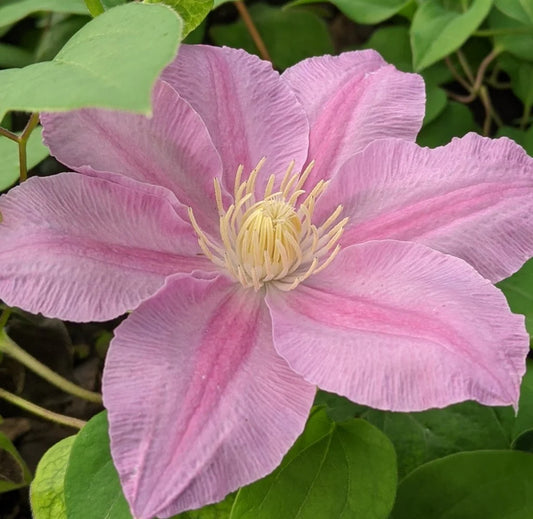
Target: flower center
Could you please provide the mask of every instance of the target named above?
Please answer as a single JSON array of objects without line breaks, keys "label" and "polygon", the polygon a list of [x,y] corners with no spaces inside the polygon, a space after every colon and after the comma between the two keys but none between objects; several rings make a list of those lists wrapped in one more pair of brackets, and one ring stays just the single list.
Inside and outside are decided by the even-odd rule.
[{"label": "flower center", "polygon": [[227,269],[244,287],[254,287],[257,291],[267,282],[273,283],[282,290],[291,290],[308,277],[329,265],[340,249],[338,242],[348,218],[337,221],[342,209],[341,205],[318,227],[311,223],[316,201],[326,189],[328,183],[321,180],[307,194],[302,188],[312,169],[313,162],[301,173],[292,174],[294,163],[290,164],[280,184],[274,193],[275,175],[269,177],[261,200],[256,201],[256,179],[265,159],[262,159],[246,181],[241,181],[243,166],[239,167],[236,175],[234,191],[234,203],[225,209],[222,202],[222,193],[218,179],[214,181],[216,199],[220,217],[220,246],[206,235],[197,224],[192,209],[189,207],[189,217],[199,239],[199,245],[208,258],[216,264]]}]

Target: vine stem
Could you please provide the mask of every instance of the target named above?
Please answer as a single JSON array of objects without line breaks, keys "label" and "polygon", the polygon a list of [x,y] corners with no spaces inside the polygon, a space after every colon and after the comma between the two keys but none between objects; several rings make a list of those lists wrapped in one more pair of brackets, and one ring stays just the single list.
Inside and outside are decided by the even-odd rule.
[{"label": "vine stem", "polygon": [[89,12],[93,18],[103,13],[104,13],[104,8],[100,0],[85,0],[85,3],[89,11]]},{"label": "vine stem", "polygon": [[24,129],[20,135],[18,135],[4,128],[0,127],[0,134],[18,143],[20,180],[21,182],[27,179],[27,143],[33,130],[34,130],[39,121],[39,113],[33,113],[30,117]]},{"label": "vine stem", "polygon": [[102,404],[102,396],[98,393],[90,391],[80,387],[66,379],[62,377],[30,355],[19,346],[2,330],[0,333],[0,351],[10,356],[53,385],[70,394],[89,401]]},{"label": "vine stem", "polygon": [[57,413],[48,410],[30,402],[20,397],[1,388],[0,389],[0,398],[5,400],[31,413],[53,422],[63,425],[78,429],[83,428],[86,422],[82,420]]},{"label": "vine stem", "polygon": [[272,60],[264,42],[254,22],[253,21],[245,4],[243,0],[238,0],[233,2],[238,11],[248,31],[262,58],[265,60],[272,62]]}]

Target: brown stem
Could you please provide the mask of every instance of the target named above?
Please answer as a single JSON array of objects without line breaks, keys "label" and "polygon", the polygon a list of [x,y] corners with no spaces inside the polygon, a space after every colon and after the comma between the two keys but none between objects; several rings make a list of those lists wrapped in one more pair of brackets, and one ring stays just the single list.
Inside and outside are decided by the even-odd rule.
[{"label": "brown stem", "polygon": [[475,82],[475,79],[467,59],[466,57],[460,49],[456,53],[460,63],[467,77],[472,84]]},{"label": "brown stem", "polygon": [[459,82],[468,92],[471,92],[472,87],[471,86],[459,73],[456,68],[451,59],[448,55],[445,59],[445,62],[447,66],[455,80]]},{"label": "brown stem", "polygon": [[483,126],[483,135],[487,136],[490,134],[490,130],[492,119],[498,126],[502,126],[503,124],[502,120],[494,109],[491,102],[487,87],[483,86],[480,90],[479,95],[485,109],[486,114]]},{"label": "brown stem", "polygon": [[2,135],[18,143],[19,141],[19,136],[16,134],[2,127],[0,127],[0,135]]},{"label": "brown stem", "polygon": [[261,36],[258,31],[256,26],[252,19],[246,6],[244,1],[238,0],[233,2],[238,11],[259,52],[260,56],[265,60],[272,62],[272,60],[268,51]]}]

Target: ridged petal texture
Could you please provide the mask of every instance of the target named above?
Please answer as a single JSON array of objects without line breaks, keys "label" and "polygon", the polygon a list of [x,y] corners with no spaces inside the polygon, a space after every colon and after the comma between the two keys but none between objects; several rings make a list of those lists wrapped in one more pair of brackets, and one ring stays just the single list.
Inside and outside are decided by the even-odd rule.
[{"label": "ridged petal texture", "polygon": [[172,279],[152,298],[140,306],[118,329],[107,358],[104,379],[104,402],[109,411],[111,444],[115,462],[134,515],[142,518],[167,517],[185,509],[198,507],[223,498],[227,493],[272,471],[303,429],[314,398],[315,388],[293,372],[272,347],[270,318],[262,297],[252,290],[242,291],[230,279],[200,280],[185,275]]},{"label": "ridged petal texture", "polygon": [[275,347],[294,369],[310,382],[363,404],[382,409],[398,411],[413,411],[448,405],[452,402],[472,399],[488,405],[516,405],[530,339],[524,328],[524,318],[511,313],[502,293],[464,261],[417,244],[389,240],[372,242],[343,249],[328,269],[310,278],[306,283],[287,293],[270,290],[266,300],[271,312]]},{"label": "ridged petal texture", "polygon": [[414,144],[398,140],[386,140],[372,143],[361,153],[350,158],[331,182],[316,212],[326,215],[340,203],[344,204],[344,215],[351,217],[342,241],[346,245],[376,239],[395,239],[419,242],[446,253],[463,258],[471,264],[484,276],[495,282],[512,275],[533,253],[533,161],[520,146],[506,138],[493,140],[472,133],[460,139],[455,139],[448,145],[434,149],[422,148]]},{"label": "ridged petal texture", "polygon": [[32,178],[12,190],[0,199],[0,208],[3,218],[0,235],[0,295],[7,304],[21,307],[32,312],[74,321],[108,320],[136,307],[140,301],[150,296],[160,288],[168,275],[178,271],[189,271],[211,267],[210,263],[195,254],[200,251],[189,225],[175,213],[172,203],[164,189],[139,186],[137,190],[102,179],[69,173],[46,178]]}]

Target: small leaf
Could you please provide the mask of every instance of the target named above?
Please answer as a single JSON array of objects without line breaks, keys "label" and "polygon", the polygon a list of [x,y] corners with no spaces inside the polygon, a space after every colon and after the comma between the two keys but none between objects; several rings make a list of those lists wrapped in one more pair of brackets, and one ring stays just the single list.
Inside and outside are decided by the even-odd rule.
[{"label": "small leaf", "polygon": [[[3,191],[15,183],[18,179],[20,174],[19,163],[18,147],[17,143],[3,136],[0,136],[0,156],[2,159],[0,162],[0,191]],[[27,166],[29,170],[36,165],[49,155],[48,149],[42,142],[42,129],[39,125],[31,134],[26,146],[27,156]]]},{"label": "small leaf", "polygon": [[533,453],[533,428],[524,432],[514,440],[513,444],[513,449],[526,452]]},{"label": "small leaf", "polygon": [[478,451],[458,453],[429,463],[420,467],[404,479],[399,485],[397,498],[391,519],[435,518],[452,519],[525,519],[533,516],[533,454],[515,451]]},{"label": "small leaf", "polygon": [[448,102],[445,108],[438,117],[425,126],[420,132],[417,138],[417,143],[422,146],[434,147],[443,145],[449,142],[453,137],[462,136],[471,131],[477,131],[478,128],[469,109],[462,104],[454,102]]},{"label": "small leaf", "polygon": [[414,17],[411,28],[411,42],[413,53],[414,69],[419,71],[438,61],[461,47],[468,38],[479,26],[491,9],[492,0],[473,0],[469,8],[464,12],[446,8],[442,0],[425,0],[419,7]]},{"label": "small leaf", "polygon": [[32,63],[33,62],[33,58],[32,54],[28,51],[22,48],[12,45],[4,43],[0,43],[0,67],[4,68],[15,67],[22,67]]},{"label": "small leaf", "polygon": [[533,61],[533,28],[532,26],[504,15],[499,10],[493,9],[488,19],[489,27],[497,32],[494,37],[494,45],[498,48],[506,51],[521,59]]},{"label": "small leaf", "polygon": [[533,105],[533,63],[517,59],[508,54],[503,56],[499,61],[499,64],[511,79],[511,87],[514,93],[524,104],[524,111],[528,113]]},{"label": "small leaf", "polygon": [[183,21],[184,25],[182,33],[183,38],[186,36],[202,22],[213,8],[213,0],[144,0],[145,3],[162,3],[171,7],[179,14]]},{"label": "small leaf", "polygon": [[[262,37],[276,67],[282,70],[310,56],[332,53],[334,49],[328,30],[324,22],[312,13],[304,11],[287,11],[261,4],[255,4],[250,7],[249,11]],[[238,20],[235,24],[211,26],[209,33],[216,44],[238,48],[242,48],[252,53],[258,54],[258,50],[242,20]]]},{"label": "small leaf", "polygon": [[21,69],[0,70],[0,120],[8,110],[39,111],[59,111],[87,107],[129,110],[148,114],[150,109],[150,95],[154,81],[161,71],[175,56],[180,37],[181,23],[175,12],[165,6],[130,3],[111,9],[91,21],[75,34],[52,61],[34,64]]},{"label": "small leaf", "polygon": [[365,49],[374,49],[389,63],[393,64],[397,68],[405,72],[412,72],[412,55],[410,45],[408,28],[405,26],[395,25],[391,26],[380,27],[374,31],[368,40],[362,47]]},{"label": "small leaf", "polygon": [[30,499],[33,515],[33,519],[67,519],[64,492],[64,482],[67,465],[73,444],[76,437],[70,436],[57,443],[48,450],[41,459],[37,467],[35,478],[30,487]]},{"label": "small leaf", "polygon": [[435,119],[442,113],[445,108],[447,104],[447,98],[446,94],[443,89],[437,86],[427,85],[426,90],[426,111],[425,116],[423,121],[423,125],[427,125]]},{"label": "small leaf", "polygon": [[6,492],[12,490],[26,486],[30,483],[32,476],[24,461],[11,441],[6,435],[0,432],[0,493]]},{"label": "small leaf", "polygon": [[65,498],[68,519],[89,519],[109,517],[115,519],[133,519],[122,491],[118,475],[111,458],[109,444],[107,414],[102,412],[92,418],[78,434],[72,448],[65,476]]},{"label": "small leaf", "polygon": [[495,4],[496,8],[509,17],[513,18],[519,22],[533,24],[533,2],[530,0],[495,0]]},{"label": "small leaf", "polygon": [[527,361],[527,370],[522,380],[520,392],[520,397],[518,409],[518,413],[514,422],[512,433],[515,439],[526,430],[533,429],[533,361]]},{"label": "small leaf", "polygon": [[[328,0],[333,4],[349,18],[354,21],[361,24],[373,25],[392,17],[407,5],[412,0]],[[296,0],[290,3],[285,7],[290,7],[300,5],[320,2],[324,0]]]},{"label": "small leaf", "polygon": [[88,15],[89,13],[84,0],[2,0],[0,7],[0,27],[10,25],[20,20],[33,13],[40,11],[49,11],[61,13],[83,14]]},{"label": "small leaf", "polygon": [[197,510],[186,511],[169,519],[229,519],[231,511],[235,499],[236,493],[231,493],[223,501],[209,505]]},{"label": "small leaf", "polygon": [[506,296],[509,304],[513,312],[522,314],[526,316],[526,327],[531,335],[533,335],[533,260],[530,260],[517,272],[510,277],[502,281],[498,285]]},{"label": "small leaf", "polygon": [[269,476],[239,491],[232,510],[231,519],[271,519],[276,517],[306,519],[326,518],[331,519],[372,519],[387,518],[393,503],[396,484],[396,467],[394,450],[388,439],[375,428],[363,420],[354,419],[343,423],[331,422],[322,408],[314,409],[303,433],[277,469]]}]

